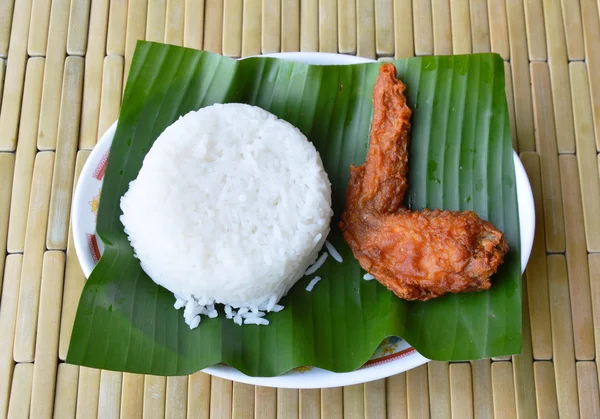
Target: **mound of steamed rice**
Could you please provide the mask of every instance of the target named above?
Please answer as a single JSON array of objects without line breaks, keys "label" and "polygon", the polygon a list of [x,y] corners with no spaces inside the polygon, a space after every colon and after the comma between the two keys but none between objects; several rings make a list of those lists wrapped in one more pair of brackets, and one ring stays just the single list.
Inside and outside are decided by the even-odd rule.
[{"label": "mound of steamed rice", "polygon": [[193,329],[200,323],[200,314],[215,318],[218,314],[215,304],[225,304],[225,315],[238,323],[267,324],[263,312],[283,309],[277,303],[314,262],[328,234],[332,214],[330,184],[319,155],[315,148],[297,128],[260,108],[242,104],[217,104],[185,115],[166,129],[158,138],[146,156],[139,174],[121,200],[121,220],[141,266],[153,281],[176,295],[175,308],[185,307],[184,319]]}]

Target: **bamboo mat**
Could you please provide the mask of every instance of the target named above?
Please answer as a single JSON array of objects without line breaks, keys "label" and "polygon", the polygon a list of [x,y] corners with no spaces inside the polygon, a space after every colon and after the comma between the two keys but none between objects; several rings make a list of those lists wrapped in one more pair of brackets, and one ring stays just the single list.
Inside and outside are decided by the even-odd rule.
[{"label": "bamboo mat", "polygon": [[[594,0],[110,0],[0,0],[0,280],[2,284],[0,311],[0,417],[155,418],[425,418],[507,418],[600,417],[599,386],[596,355],[600,350],[600,74],[600,1]],[[323,390],[290,390],[253,387],[198,373],[188,377],[155,377],[95,370],[64,364],[75,308],[84,282],[68,227],[73,184],[98,137],[116,119],[136,39],[146,39],[199,48],[235,57],[283,51],[327,51],[379,58],[493,51],[504,57],[513,138],[532,183],[536,203],[537,233],[526,276],[522,355],[467,363],[433,362],[403,374],[367,384]]]}]

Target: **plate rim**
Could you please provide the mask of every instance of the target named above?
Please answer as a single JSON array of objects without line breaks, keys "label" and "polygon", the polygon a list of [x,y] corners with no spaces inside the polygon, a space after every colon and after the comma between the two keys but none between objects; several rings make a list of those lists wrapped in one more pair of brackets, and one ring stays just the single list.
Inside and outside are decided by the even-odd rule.
[{"label": "plate rim", "polygon": [[[376,364],[346,373],[337,373],[313,367],[308,371],[301,373],[289,372],[273,377],[254,377],[246,375],[234,368],[224,365],[217,365],[205,368],[203,372],[226,379],[254,385],[284,388],[326,388],[363,383],[398,374],[427,363],[429,360],[414,350],[410,353],[380,364]],[[84,275],[88,278],[95,264],[88,250],[88,243],[85,231],[82,231],[85,215],[90,216],[86,204],[88,192],[91,187],[90,183],[95,169],[106,154],[113,140],[118,120],[107,129],[89,155],[79,176],[73,198],[72,225],[75,250]],[[521,237],[521,262],[523,272],[531,253],[535,227],[535,213],[533,195],[530,183],[524,168],[517,154],[513,151],[517,189]],[[311,52],[286,52],[249,57],[271,57],[319,65],[344,65],[377,62],[370,59],[342,54]],[[98,187],[101,187],[102,180],[98,179]]]}]

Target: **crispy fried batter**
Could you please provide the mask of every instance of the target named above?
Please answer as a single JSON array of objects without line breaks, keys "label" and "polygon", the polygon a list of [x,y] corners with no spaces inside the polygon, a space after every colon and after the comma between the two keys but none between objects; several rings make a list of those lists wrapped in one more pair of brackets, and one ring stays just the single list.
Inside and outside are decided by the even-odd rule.
[{"label": "crispy fried batter", "polygon": [[408,300],[427,300],[450,292],[455,293],[488,289],[491,285],[489,278],[503,261],[508,245],[504,235],[490,223],[481,219],[473,212],[442,211],[426,209],[418,212],[410,211],[401,205],[407,188],[408,160],[408,148],[411,110],[407,105],[404,93],[405,85],[396,78],[396,70],[393,64],[383,64],[373,91],[374,114],[371,125],[370,142],[366,162],[358,167],[351,167],[350,179],[347,191],[346,211],[342,215],[340,226],[346,240],[362,267],[399,297]]}]

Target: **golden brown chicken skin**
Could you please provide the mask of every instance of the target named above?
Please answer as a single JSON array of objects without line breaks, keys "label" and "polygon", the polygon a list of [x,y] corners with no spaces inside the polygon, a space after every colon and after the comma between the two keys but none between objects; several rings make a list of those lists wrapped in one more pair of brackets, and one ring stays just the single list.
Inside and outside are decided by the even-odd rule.
[{"label": "golden brown chicken skin", "polygon": [[491,286],[490,277],[498,268],[508,250],[508,244],[503,234],[490,223],[481,219],[471,211],[462,212],[433,210],[411,211],[401,205],[407,188],[408,155],[411,109],[406,105],[405,85],[396,78],[396,70],[393,64],[389,63],[382,65],[373,92],[374,113],[371,125],[369,150],[364,165],[350,168],[350,179],[347,191],[346,209],[341,218],[340,227],[347,242],[361,266],[400,298],[408,300],[428,300],[450,292],[455,293],[470,291],[486,290]]}]

